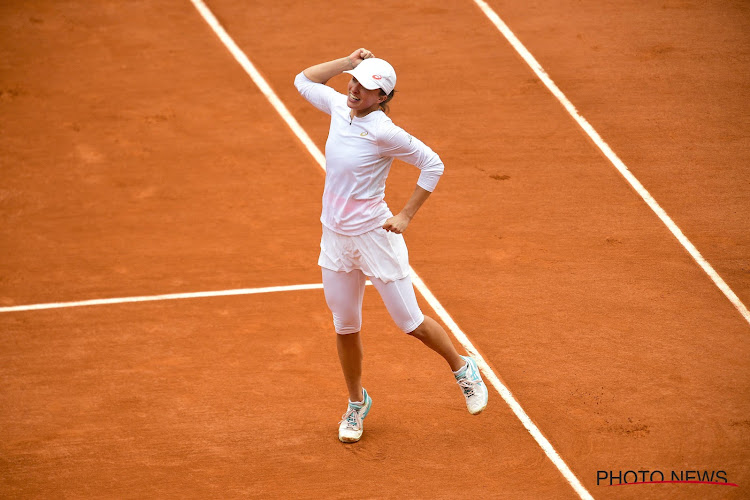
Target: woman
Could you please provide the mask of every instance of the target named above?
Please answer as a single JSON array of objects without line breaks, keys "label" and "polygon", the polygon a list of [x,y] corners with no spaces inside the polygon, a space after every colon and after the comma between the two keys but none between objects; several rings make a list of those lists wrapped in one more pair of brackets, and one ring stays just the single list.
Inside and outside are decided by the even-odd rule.
[{"label": "woman", "polygon": [[[402,234],[435,187],[444,168],[441,160],[430,148],[395,125],[386,114],[388,102],[393,98],[396,76],[393,67],[384,60],[375,58],[370,51],[362,48],[354,51],[350,56],[309,67],[296,77],[295,85],[302,96],[317,108],[332,116],[326,148],[326,174],[321,221],[323,225],[319,263],[321,267],[326,301],[333,315],[338,354],[349,394],[349,403],[339,427],[339,439],[343,442],[356,442],[362,437],[362,422],[370,410],[373,401],[361,383],[363,350],[360,336],[362,304],[366,279],[370,279],[380,294],[392,318],[404,332],[418,339],[446,360],[463,392],[469,412],[476,415],[487,406],[488,392],[474,360],[458,354],[446,332],[435,320],[422,314],[417,302],[410,276],[407,250]],[[416,188],[402,210],[394,216],[384,201],[385,181],[394,158],[413,164],[421,170]],[[328,80],[343,72],[351,75],[347,96],[325,85]]]}]

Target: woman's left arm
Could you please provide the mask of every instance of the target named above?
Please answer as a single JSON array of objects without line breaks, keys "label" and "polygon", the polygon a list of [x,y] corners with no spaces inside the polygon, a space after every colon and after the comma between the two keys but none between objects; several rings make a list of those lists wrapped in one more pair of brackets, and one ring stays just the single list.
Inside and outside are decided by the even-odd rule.
[{"label": "woman's left arm", "polygon": [[430,195],[432,193],[417,185],[414,191],[404,207],[398,214],[386,220],[383,226],[383,229],[399,234],[403,233],[414,216]]},{"label": "woman's left arm", "polygon": [[403,233],[417,212],[434,190],[444,170],[443,162],[438,155],[423,143],[389,121],[379,143],[380,153],[384,156],[396,158],[418,167],[421,172],[415,189],[401,212],[385,221],[383,228],[398,234]]}]

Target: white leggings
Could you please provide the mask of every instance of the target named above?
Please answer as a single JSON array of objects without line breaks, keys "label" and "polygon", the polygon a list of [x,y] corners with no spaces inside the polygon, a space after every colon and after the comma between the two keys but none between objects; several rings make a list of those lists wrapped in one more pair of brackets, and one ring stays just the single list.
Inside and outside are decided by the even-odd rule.
[{"label": "white leggings", "polygon": [[[321,268],[326,302],[333,315],[334,327],[337,334],[347,334],[360,332],[362,323],[362,304],[367,277],[359,270],[354,270],[350,272],[342,272]],[[410,276],[398,280],[386,283],[379,279],[373,277],[369,278],[380,294],[383,301],[392,318],[401,330],[407,333],[414,331],[425,319],[418,305]]]}]

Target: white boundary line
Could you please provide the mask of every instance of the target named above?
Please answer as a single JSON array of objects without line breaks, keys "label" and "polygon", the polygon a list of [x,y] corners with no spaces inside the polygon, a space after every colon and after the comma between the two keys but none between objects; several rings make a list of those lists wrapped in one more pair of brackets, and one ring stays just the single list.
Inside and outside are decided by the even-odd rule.
[{"label": "white boundary line", "polygon": [[583,116],[579,112],[552,80],[543,68],[489,5],[484,0],[474,0],[475,3],[508,41],[534,72],[615,167],[667,227],[682,245],[750,325],[750,312],[733,291],[704,258],[696,248],[627,167]]},{"label": "white boundary line", "polygon": [[68,302],[50,303],[0,307],[0,313],[50,309],[104,305],[167,300],[171,300],[226,296],[245,295],[303,290],[322,289],[323,284],[302,284],[296,285],[237,289],[216,291],[194,292],[167,294],[148,296],[139,296],[118,298],[98,299]]},{"label": "white boundary line", "polygon": [[195,7],[237,61],[247,73],[256,85],[319,164],[325,171],[325,160],[324,156],[306,132],[299,124],[252,63],[246,55],[226,32],[202,0],[191,1]]},{"label": "white boundary line", "polygon": [[[511,393],[499,379],[465,334],[458,326],[416,273],[411,267],[412,278],[415,286],[465,349],[475,358],[481,370],[546,454],[582,499],[593,499],[593,498],[518,403]],[[235,58],[239,62],[277,111],[307,148],[323,170],[325,170],[325,160],[324,156],[276,95],[244,53],[226,32],[202,0],[191,0],[201,15]]]},{"label": "white boundary line", "polygon": [[593,500],[593,498],[547,439],[521,406],[509,390],[501,381],[464,333],[418,276],[412,271],[412,278],[416,287],[458,340],[474,358],[487,379],[495,388],[516,416],[575,491],[582,499]]}]

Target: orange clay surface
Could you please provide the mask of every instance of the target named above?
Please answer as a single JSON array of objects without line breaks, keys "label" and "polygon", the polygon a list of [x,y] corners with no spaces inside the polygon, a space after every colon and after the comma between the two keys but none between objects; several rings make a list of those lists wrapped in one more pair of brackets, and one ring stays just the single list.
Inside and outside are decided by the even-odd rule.
[{"label": "orange clay surface", "polygon": [[[391,118],[442,155],[446,175],[406,232],[413,266],[594,498],[749,498],[750,492],[750,326],[472,2],[319,2],[211,0],[208,5],[318,145],[324,145],[329,120],[299,97],[291,82],[301,69],[365,46],[395,65],[399,78]],[[485,413],[471,417],[444,361],[393,326],[375,290],[368,288],[364,305],[365,385],[375,400],[360,443],[339,444],[335,429],[347,402],[323,290],[0,313],[0,498],[575,498],[579,497],[494,389]],[[0,306],[321,282],[317,260],[322,171],[188,1],[37,1],[0,4]],[[494,2],[490,4],[745,304],[750,304],[750,51],[750,9],[745,2],[681,0],[649,2],[552,1]],[[598,471],[720,471],[739,487],[698,484],[609,485],[596,479]],[[413,190],[418,171],[397,161],[389,179],[387,201],[397,212]],[[344,76],[328,83],[343,91]]]}]

